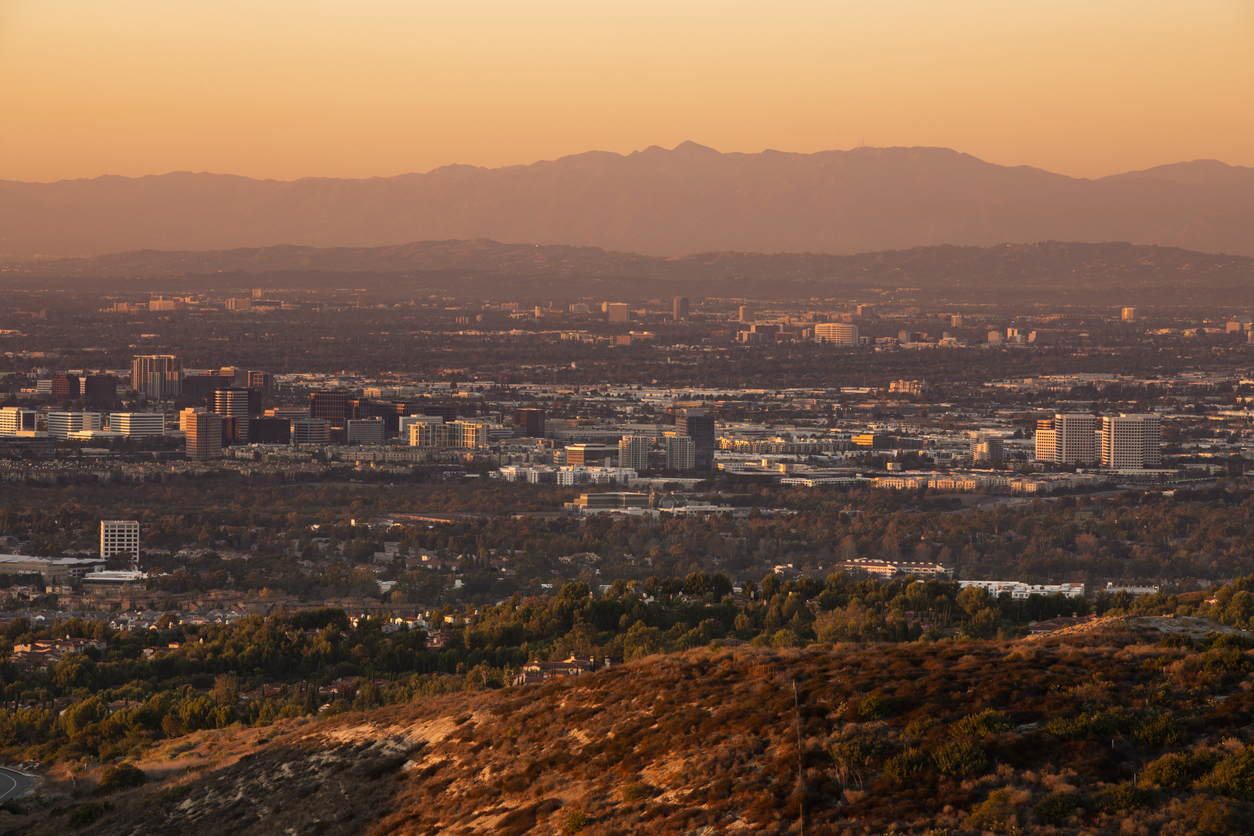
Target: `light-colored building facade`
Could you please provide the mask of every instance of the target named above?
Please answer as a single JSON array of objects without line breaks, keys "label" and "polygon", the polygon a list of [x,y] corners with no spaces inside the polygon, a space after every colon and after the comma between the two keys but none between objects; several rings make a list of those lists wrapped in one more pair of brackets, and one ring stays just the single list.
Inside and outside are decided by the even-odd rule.
[{"label": "light-colored building facade", "polygon": [[1101,451],[1101,462],[1104,467],[1121,470],[1155,468],[1161,464],[1161,428],[1160,417],[1155,414],[1134,415],[1122,414],[1118,416],[1103,417],[1100,435]]},{"label": "light-colored building facade", "polygon": [[488,424],[475,422],[456,421],[449,423],[414,423],[409,426],[411,446],[424,447],[440,447],[466,449],[474,449],[488,446]]},{"label": "light-colored building facade", "polygon": [[105,520],[100,523],[100,556],[105,560],[118,554],[127,553],[137,558],[139,554],[140,542],[140,526],[138,521],[124,520]]},{"label": "light-colored building facade", "polygon": [[7,407],[0,410],[0,436],[14,436],[26,432],[35,432],[37,411],[16,407]]},{"label": "light-colored building facade", "polygon": [[138,393],[151,399],[158,400],[178,397],[181,393],[182,371],[180,358],[170,355],[144,355],[134,357],[132,367],[131,388]]},{"label": "light-colored building facade", "polygon": [[1078,413],[1058,413],[1052,418],[1038,421],[1035,443],[1035,453],[1037,461],[1074,465],[1094,464],[1100,460],[1100,449],[1097,439],[1098,420],[1096,416]]},{"label": "light-colored building facade", "polygon": [[102,429],[102,416],[98,413],[49,412],[47,416],[47,427],[49,435],[58,438],[67,438],[71,432],[98,431]]},{"label": "light-colored building facade", "polygon": [[819,323],[814,326],[815,340],[819,342],[841,345],[859,345],[859,330],[857,325],[846,323]]},{"label": "light-colored building facade", "polygon": [[665,438],[666,466],[668,470],[688,471],[695,469],[695,442],[691,437],[685,436],[672,435]]},{"label": "light-colored building facade", "polygon": [[211,412],[191,412],[186,414],[186,420],[182,422],[185,427],[185,449],[187,458],[196,461],[210,461],[220,458],[222,454],[223,419],[221,415]]},{"label": "light-colored building facade", "polygon": [[634,469],[641,473],[648,469],[648,456],[651,439],[647,436],[629,435],[620,439],[618,447],[618,467]]},{"label": "light-colored building facade", "polygon": [[212,398],[213,412],[221,416],[225,419],[235,419],[234,437],[239,443],[244,444],[248,443],[248,422],[250,413],[249,398],[250,392],[245,388],[233,388],[214,390]]},{"label": "light-colored building facade", "polygon": [[161,436],[165,434],[164,417],[163,413],[111,413],[109,417],[109,429],[130,438],[153,436]]}]

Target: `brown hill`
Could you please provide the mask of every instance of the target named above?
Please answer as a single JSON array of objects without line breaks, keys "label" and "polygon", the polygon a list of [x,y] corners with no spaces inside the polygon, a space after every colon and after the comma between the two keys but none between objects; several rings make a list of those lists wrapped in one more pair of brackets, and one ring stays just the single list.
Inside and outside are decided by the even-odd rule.
[{"label": "brown hill", "polygon": [[15,287],[24,279],[46,288],[53,277],[87,280],[92,289],[101,289],[96,278],[161,279],[157,284],[113,286],[116,290],[166,289],[169,277],[185,277],[188,288],[244,287],[253,282],[280,288],[341,287],[350,274],[352,286],[386,291],[400,299],[419,293],[455,293],[469,299],[540,299],[597,296],[639,299],[682,292],[693,296],[744,296],[752,298],[863,298],[881,292],[892,298],[998,303],[1047,302],[1063,304],[1168,304],[1203,305],[1221,300],[1234,305],[1254,303],[1254,259],[1146,245],[1050,242],[982,248],[942,246],[844,256],[807,253],[772,254],[721,252],[662,258],[583,247],[504,244],[483,239],[468,241],[433,241],[374,248],[321,248],[284,246],[203,252],[140,251],[77,259],[57,259],[8,265],[0,269]]},{"label": "brown hill", "polygon": [[[269,741],[246,729],[190,772],[104,801],[62,802],[0,821],[0,833],[85,831],[102,836],[147,833],[245,836],[255,834],[634,833],[752,832],[765,834],[812,833],[916,832],[1060,832],[1185,834],[1250,832],[1254,699],[1244,682],[1252,666],[1239,639],[1194,649],[1149,627],[1115,621],[1081,635],[1041,641],[809,647],[803,650],[701,649],[524,688],[419,700],[410,705],[275,728]],[[242,757],[225,753],[246,743],[252,750]]]},{"label": "brown hill", "polygon": [[1254,179],[1248,170],[1210,161],[1183,163],[1096,180],[1076,179],[1024,166],[999,166],[944,148],[863,148],[807,154],[774,152],[724,154],[688,141],[670,150],[654,147],[627,155],[593,152],[497,170],[455,164],[426,173],[357,180],[313,178],[284,182],[205,173],[180,172],[139,178],[109,177],[48,183],[0,182],[0,254],[22,258],[41,255],[89,255],[135,249],[206,250],[293,244],[320,247],[364,247],[416,240],[492,238],[499,241],[588,246],[655,255],[721,251],[852,253],[930,245],[980,246],[1047,240],[1148,243],[1254,256]]}]

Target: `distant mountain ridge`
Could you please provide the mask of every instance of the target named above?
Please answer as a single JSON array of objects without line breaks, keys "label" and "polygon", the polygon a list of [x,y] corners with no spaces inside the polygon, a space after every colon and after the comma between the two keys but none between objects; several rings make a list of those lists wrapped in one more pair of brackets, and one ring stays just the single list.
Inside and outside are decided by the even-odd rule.
[{"label": "distant mountain ridge", "polygon": [[476,239],[589,247],[661,257],[716,251],[847,254],[935,245],[976,246],[1056,240],[1083,242],[1127,241],[1218,253],[1254,255],[1254,170],[1206,160],[1174,164],[1095,180],[1073,178],[1025,166],[999,166],[944,148],[863,148],[807,154],[778,152],[722,153],[688,141],[670,150],[654,147],[626,155],[594,151],[528,165],[489,169],[454,164],[423,174],[357,180],[310,178],[289,182],[182,172],[136,178],[110,176],[45,184],[0,181],[0,257],[10,261],[42,256],[86,256],[147,249],[203,251],[290,246],[372,248],[402,242]]}]

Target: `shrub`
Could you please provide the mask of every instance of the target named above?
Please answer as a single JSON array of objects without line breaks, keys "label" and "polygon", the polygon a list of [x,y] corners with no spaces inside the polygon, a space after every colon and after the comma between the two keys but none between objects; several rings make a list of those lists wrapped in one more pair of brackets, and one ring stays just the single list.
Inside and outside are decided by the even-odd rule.
[{"label": "shrub", "polygon": [[1194,644],[1191,638],[1184,635],[1174,635],[1165,637],[1158,642],[1158,648],[1182,648],[1189,649],[1193,648]]},{"label": "shrub", "polygon": [[1067,818],[1078,808],[1082,805],[1083,799],[1077,792],[1065,792],[1061,791],[1052,793],[1037,803],[1034,808],[1035,814],[1042,819],[1053,822],[1061,821]]},{"label": "shrub", "polygon": [[622,794],[624,802],[633,803],[644,800],[648,794],[648,789],[644,783],[637,781],[624,788]]},{"label": "shrub", "polygon": [[1199,796],[1186,803],[1183,809],[1184,816],[1192,826],[1191,832],[1206,836],[1245,836],[1254,831],[1254,819],[1244,807],[1227,800],[1206,798]]},{"label": "shrub", "polygon": [[986,829],[995,831],[1009,828],[1012,824],[1014,819],[1014,811],[1009,792],[1003,788],[991,793],[985,801],[973,810],[970,819],[971,826],[975,828]]},{"label": "shrub", "polygon": [[829,748],[829,753],[835,763],[840,765],[860,767],[865,766],[868,759],[882,753],[885,745],[879,740],[870,738],[854,738],[837,742]]},{"label": "shrub", "polygon": [[1153,792],[1126,783],[1104,789],[1093,796],[1091,803],[1094,809],[1106,813],[1115,813],[1136,810],[1149,806],[1156,800]]},{"label": "shrub", "polygon": [[1132,731],[1132,739],[1142,745],[1158,747],[1173,745],[1180,742],[1185,732],[1169,712],[1159,712],[1149,715]]},{"label": "shrub", "polygon": [[883,770],[884,775],[891,778],[900,779],[913,775],[931,768],[932,764],[931,756],[925,751],[915,748],[909,748],[888,760],[885,764]]},{"label": "shrub", "polygon": [[122,763],[106,770],[97,791],[103,793],[142,786],[147,779],[143,771],[130,763]]},{"label": "shrub", "polygon": [[932,717],[923,717],[910,722],[906,727],[904,731],[905,735],[911,737],[922,737],[931,729],[941,724],[939,721]]},{"label": "shrub", "polygon": [[888,706],[887,702],[884,698],[877,695],[871,695],[860,701],[858,708],[858,714],[864,720],[871,721],[880,719],[888,713]]},{"label": "shrub", "polygon": [[1242,651],[1254,648],[1254,640],[1235,634],[1221,634],[1212,632],[1205,635],[1202,640],[1203,646],[1208,649],[1229,649]]},{"label": "shrub", "polygon": [[1165,755],[1147,766],[1142,775],[1144,780],[1170,791],[1185,791],[1190,789],[1193,784],[1213,768],[1217,758],[1208,754],[1196,754],[1185,752]]},{"label": "shrub", "polygon": [[1254,747],[1248,747],[1225,758],[1217,764],[1211,773],[1208,782],[1218,793],[1242,800],[1254,800]]},{"label": "shrub", "polygon": [[953,777],[963,777],[973,774],[981,773],[987,768],[988,762],[984,752],[977,744],[969,742],[953,742],[939,748],[931,754],[932,763],[938,771],[945,775]]},{"label": "shrub", "polygon": [[991,709],[987,709],[976,714],[966,716],[951,726],[953,732],[958,735],[982,737],[991,734],[1007,731],[1015,727],[1006,713]]},{"label": "shrub", "polygon": [[570,834],[578,833],[587,827],[589,822],[586,814],[581,810],[573,810],[567,813],[565,821],[564,832]]},{"label": "shrub", "polygon": [[1059,718],[1049,721],[1046,730],[1064,740],[1071,741],[1094,737],[1111,737],[1118,734],[1131,734],[1145,722],[1145,715],[1133,709],[1122,707],[1117,707],[1094,713],[1087,713],[1071,718]]},{"label": "shrub", "polygon": [[72,808],[67,822],[71,828],[78,829],[92,824],[113,809],[113,805],[109,801],[93,802],[82,804]]}]

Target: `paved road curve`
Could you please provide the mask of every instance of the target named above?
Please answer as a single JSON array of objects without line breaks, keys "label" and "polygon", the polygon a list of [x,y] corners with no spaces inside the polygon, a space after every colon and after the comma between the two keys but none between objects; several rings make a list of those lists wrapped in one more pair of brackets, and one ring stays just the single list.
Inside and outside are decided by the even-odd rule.
[{"label": "paved road curve", "polygon": [[0,767],[0,804],[20,795],[34,786],[33,780],[15,771]]}]

